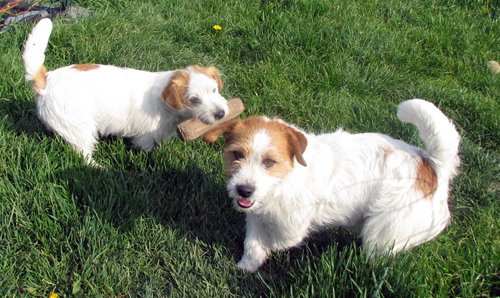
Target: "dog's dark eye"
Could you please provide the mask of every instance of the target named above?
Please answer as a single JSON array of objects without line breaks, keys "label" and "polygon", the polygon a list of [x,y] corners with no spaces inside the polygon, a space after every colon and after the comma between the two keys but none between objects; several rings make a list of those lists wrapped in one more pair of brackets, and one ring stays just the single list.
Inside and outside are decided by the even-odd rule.
[{"label": "dog's dark eye", "polygon": [[201,100],[197,97],[192,97],[190,100],[191,103],[196,105],[201,103]]},{"label": "dog's dark eye", "polygon": [[213,91],[213,93],[216,93],[216,88],[214,88]]},{"label": "dog's dark eye", "polygon": [[237,160],[243,159],[244,158],[244,154],[240,151],[233,151],[234,158]]},{"label": "dog's dark eye", "polygon": [[263,162],[264,166],[267,168],[269,168],[273,166],[273,165],[277,162],[271,159],[265,159]]}]

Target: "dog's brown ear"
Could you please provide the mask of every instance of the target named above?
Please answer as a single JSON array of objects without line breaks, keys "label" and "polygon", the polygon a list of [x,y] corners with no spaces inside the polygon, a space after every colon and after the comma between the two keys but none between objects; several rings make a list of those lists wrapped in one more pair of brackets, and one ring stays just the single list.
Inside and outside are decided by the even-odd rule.
[{"label": "dog's brown ear", "polygon": [[308,165],[303,157],[303,154],[305,151],[308,144],[307,140],[303,133],[289,127],[289,140],[291,148],[292,154],[296,156],[295,157],[298,163],[305,167]]},{"label": "dog's brown ear", "polygon": [[236,119],[220,125],[209,131],[203,136],[203,141],[211,143],[214,143],[218,139],[220,135],[224,135],[224,137],[227,141],[228,133],[233,130],[236,125],[242,121],[241,119]]},{"label": "dog's brown ear", "polygon": [[180,70],[175,72],[167,85],[163,91],[161,95],[164,102],[170,107],[179,111],[183,111],[183,103],[182,99],[184,98],[188,88],[189,82],[189,73],[186,71]]},{"label": "dog's brown ear", "polygon": [[210,75],[217,83],[218,85],[218,90],[221,91],[222,91],[223,87],[222,81],[218,72],[218,71],[215,66],[211,66],[207,69],[209,69]]},{"label": "dog's brown ear", "polygon": [[214,79],[217,82],[219,91],[221,91],[223,88],[222,80],[221,79],[217,69],[215,66],[205,67],[204,67],[197,65],[191,65],[192,69],[194,69],[196,72],[204,74],[210,78]]}]

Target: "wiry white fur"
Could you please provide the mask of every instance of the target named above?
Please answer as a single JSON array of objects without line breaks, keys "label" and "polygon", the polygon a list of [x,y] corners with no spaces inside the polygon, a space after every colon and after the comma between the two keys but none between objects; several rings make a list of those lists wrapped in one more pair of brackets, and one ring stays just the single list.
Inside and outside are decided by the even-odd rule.
[{"label": "wiry white fur", "polygon": [[[459,143],[460,139],[459,135],[454,133],[448,133],[455,130],[454,126],[446,117],[442,117],[442,112],[431,103],[423,100],[414,99],[404,102],[399,105],[397,116],[401,121],[414,124],[418,129],[420,137],[424,142],[426,146],[426,151],[432,156],[435,163],[441,163],[435,168],[439,170],[442,168],[446,169],[457,168],[460,162],[456,155],[456,149],[453,145]],[[444,181],[450,179],[449,175],[455,175],[456,172],[446,170],[437,176]],[[442,142],[450,144],[449,146],[442,146]]]},{"label": "wiry white fur", "polygon": [[[269,176],[262,164],[262,155],[267,152],[271,135],[264,136],[267,131],[261,130],[252,138],[255,151],[243,160],[234,161],[242,163],[237,172],[233,173],[227,183],[229,195],[236,201],[240,198],[236,189],[238,185],[245,184],[254,186],[256,191],[247,199],[255,202],[250,208],[243,208],[235,203],[236,208],[246,213],[247,232],[244,247],[244,254],[237,266],[253,273],[264,263],[272,251],[283,250],[300,244],[311,232],[329,226],[361,228],[361,236],[368,254],[389,253],[411,248],[435,237],[444,229],[450,218],[447,201],[449,182],[457,172],[459,163],[458,150],[460,138],[455,128],[444,114],[432,104],[423,100],[416,99],[404,102],[399,107],[398,115],[401,120],[415,124],[420,129],[420,135],[427,147],[427,151],[378,133],[351,134],[341,130],[331,134],[316,135],[304,133],[308,144],[303,156],[307,164],[306,168],[294,161],[293,169],[282,179]],[[423,158],[427,158],[437,174],[438,182],[437,190],[429,198],[416,188],[418,165]]]},{"label": "wiry white fur", "polygon": [[[188,118],[195,117],[209,124],[217,121],[216,113],[227,115],[228,111],[227,102],[219,93],[218,84],[214,79],[196,71],[191,66],[186,69],[189,73],[189,84],[186,98],[198,97],[201,102],[194,106],[186,106],[181,110],[168,106],[162,99],[162,92],[176,71],[150,72],[99,64],[97,69],[82,71],[71,65],[46,73],[46,86],[40,90],[35,90],[35,98],[39,117],[46,126],[58,134],[86,158],[87,163],[93,163],[92,156],[99,135],[118,135],[131,138],[135,145],[146,151],[150,150],[156,145],[175,136],[177,125]],[[27,72],[26,79],[32,82],[44,64],[44,54],[53,25],[49,19],[42,19],[35,27],[27,40],[23,56]]]},{"label": "wiry white fur", "polygon": [[33,29],[28,38],[25,49],[23,55],[24,62],[27,74],[26,76],[26,80],[31,81],[34,79],[34,76],[43,64],[45,59],[45,55],[44,55],[49,39],[52,29],[52,23],[50,19],[42,19]]}]

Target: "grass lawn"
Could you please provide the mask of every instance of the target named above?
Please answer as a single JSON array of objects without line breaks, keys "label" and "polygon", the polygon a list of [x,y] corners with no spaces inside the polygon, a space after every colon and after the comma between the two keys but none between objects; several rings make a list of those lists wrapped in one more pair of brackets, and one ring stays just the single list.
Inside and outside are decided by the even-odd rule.
[{"label": "grass lawn", "polygon": [[432,241],[393,258],[367,263],[357,232],[334,228],[312,235],[302,247],[276,253],[255,275],[238,271],[236,264],[243,252],[244,216],[234,210],[226,194],[224,169],[221,156],[223,140],[211,145],[198,140],[183,142],[176,138],[148,154],[130,147],[125,139],[113,137],[102,139],[94,159],[109,171],[88,167],[64,140],[45,129],[38,119],[30,85],[25,82],[21,52],[33,24],[17,26],[0,34],[0,297],[48,297],[52,292],[62,297],[499,297],[500,293],[500,76],[490,75],[484,66],[489,60],[500,60],[500,5],[497,1],[431,0],[388,1],[344,0],[223,1],[205,0],[134,1],[130,0],[72,1],[94,11],[92,17],[78,22],[56,21],[44,63],[49,70],[75,63],[100,63],[155,71],[182,68],[192,64],[215,65],[220,69],[225,86],[222,93],[226,98],[241,97],[246,107],[243,117],[254,115],[278,116],[311,132],[321,133],[342,127],[349,132],[381,132],[420,146],[417,129],[396,119],[396,105],[409,98],[423,98],[435,103],[453,120],[462,136],[460,175],[453,181],[450,199],[452,220],[448,228]]}]

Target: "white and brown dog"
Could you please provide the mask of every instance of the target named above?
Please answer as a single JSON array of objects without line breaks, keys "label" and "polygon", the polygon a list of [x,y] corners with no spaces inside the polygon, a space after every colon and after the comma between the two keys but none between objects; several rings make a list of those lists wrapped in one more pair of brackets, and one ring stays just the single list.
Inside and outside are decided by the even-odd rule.
[{"label": "white and brown dog", "polygon": [[426,147],[426,151],[379,133],[351,134],[341,130],[329,134],[315,135],[303,132],[279,119],[270,119],[266,117],[251,117],[244,120],[233,120],[210,131],[203,137],[206,142],[215,142],[221,134],[225,138],[226,146],[223,155],[228,177],[227,188],[236,208],[246,214],[247,231],[244,246],[244,254],[237,266],[253,273],[264,263],[272,251],[283,250],[298,245],[313,231],[329,226],[361,228],[361,237],[368,255],[391,253],[410,248],[432,239],[446,227],[450,217],[447,200],[450,180],[456,175],[459,164],[458,150],[460,137],[454,126],[442,112],[431,103],[417,98],[400,104],[397,115],[401,121],[415,124]]},{"label": "white and brown dog", "polygon": [[208,124],[214,123],[224,117],[228,112],[227,100],[218,93],[222,88],[222,82],[215,67],[206,68],[194,65],[184,69],[161,72],[150,72],[107,65],[88,64],[72,65],[47,72],[44,64],[44,55],[52,28],[51,19],[42,19],[34,28],[27,40],[23,56],[27,74],[26,79],[32,82],[39,117],[46,126],[58,134],[86,158],[87,163],[93,163],[92,156],[99,135],[118,135],[131,138],[133,144],[146,151],[151,150],[156,145],[175,136],[177,125],[186,119],[194,117]]}]

